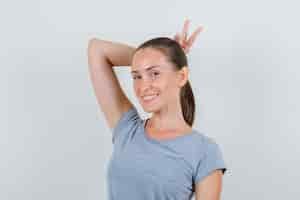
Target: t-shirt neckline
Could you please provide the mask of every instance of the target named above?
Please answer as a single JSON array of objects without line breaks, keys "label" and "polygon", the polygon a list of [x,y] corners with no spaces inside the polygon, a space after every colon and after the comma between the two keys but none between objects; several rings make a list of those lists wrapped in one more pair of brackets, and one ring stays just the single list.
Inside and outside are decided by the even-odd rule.
[{"label": "t-shirt neckline", "polygon": [[157,139],[150,137],[146,131],[145,126],[147,122],[150,118],[148,118],[143,120],[142,121],[142,134],[146,140],[154,143],[160,143],[158,144],[164,143],[168,143],[178,141],[183,139],[189,137],[195,133],[195,129],[192,128],[192,131],[189,132],[183,135],[180,135],[173,138],[165,139]]}]

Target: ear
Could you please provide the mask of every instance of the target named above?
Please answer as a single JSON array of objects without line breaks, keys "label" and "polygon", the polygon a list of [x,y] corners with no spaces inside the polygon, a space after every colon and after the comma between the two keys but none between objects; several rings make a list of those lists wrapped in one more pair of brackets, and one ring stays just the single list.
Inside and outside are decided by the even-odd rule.
[{"label": "ear", "polygon": [[187,66],[183,66],[181,70],[179,70],[178,75],[179,79],[178,77],[178,81],[179,87],[180,87],[184,86],[188,80],[189,70]]}]

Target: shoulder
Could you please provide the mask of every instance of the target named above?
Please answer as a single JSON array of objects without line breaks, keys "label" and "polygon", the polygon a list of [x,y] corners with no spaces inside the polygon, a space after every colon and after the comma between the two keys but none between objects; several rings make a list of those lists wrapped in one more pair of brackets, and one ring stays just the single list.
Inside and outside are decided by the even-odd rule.
[{"label": "shoulder", "polygon": [[196,162],[202,159],[206,156],[214,152],[219,151],[220,151],[220,148],[215,138],[207,135],[207,134],[204,133],[197,130],[194,130],[195,133],[191,139],[188,144],[189,148],[187,148],[187,153],[191,155],[193,160]]},{"label": "shoulder", "polygon": [[142,120],[140,116],[136,107],[132,107],[127,110],[128,111],[123,112],[120,118],[117,122],[115,127],[112,130],[113,134],[112,141],[114,143],[116,139],[123,139],[127,137],[135,131]]},{"label": "shoulder", "polygon": [[222,150],[217,142],[215,138],[211,137],[208,136],[202,133],[201,133],[199,137],[199,141],[201,141],[201,142],[195,150],[196,152],[194,156],[194,166],[193,179],[195,183],[199,182],[205,178],[207,176],[217,169],[221,169],[223,174],[224,174],[227,169],[227,167],[224,159],[223,156]]},{"label": "shoulder", "polygon": [[194,134],[192,139],[193,145],[194,146],[197,148],[201,148],[199,149],[202,150],[206,148],[207,148],[212,145],[217,144],[216,139],[210,136],[209,136],[206,134],[200,131],[194,129]]}]

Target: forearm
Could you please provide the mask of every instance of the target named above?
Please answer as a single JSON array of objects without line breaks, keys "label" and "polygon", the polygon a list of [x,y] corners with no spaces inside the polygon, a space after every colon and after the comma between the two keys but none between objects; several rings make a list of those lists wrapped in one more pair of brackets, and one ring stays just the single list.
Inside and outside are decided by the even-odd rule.
[{"label": "forearm", "polygon": [[131,61],[132,59],[133,53],[136,48],[132,46],[122,43],[110,41],[94,38],[90,40],[89,46],[93,46],[93,49],[98,50],[100,55],[100,51],[101,52],[101,56],[105,56],[105,57],[109,63],[113,66],[127,66],[131,65]]}]

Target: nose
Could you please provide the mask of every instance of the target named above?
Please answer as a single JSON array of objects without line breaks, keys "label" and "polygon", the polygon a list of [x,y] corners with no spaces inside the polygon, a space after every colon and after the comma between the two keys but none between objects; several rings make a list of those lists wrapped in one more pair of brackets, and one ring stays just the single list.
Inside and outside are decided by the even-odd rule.
[{"label": "nose", "polygon": [[147,90],[151,90],[152,89],[152,85],[153,81],[151,78],[143,78],[141,82],[140,83],[140,89],[143,95],[144,94],[145,94]]}]

